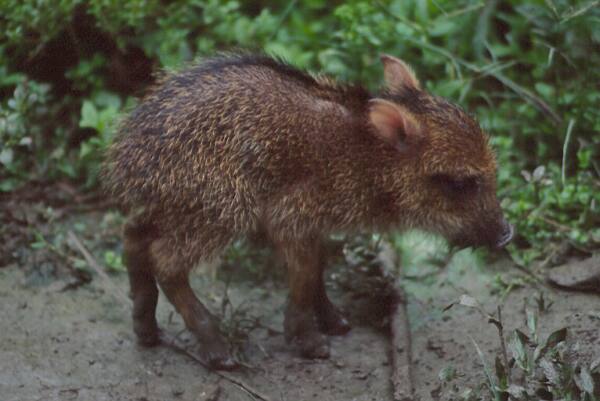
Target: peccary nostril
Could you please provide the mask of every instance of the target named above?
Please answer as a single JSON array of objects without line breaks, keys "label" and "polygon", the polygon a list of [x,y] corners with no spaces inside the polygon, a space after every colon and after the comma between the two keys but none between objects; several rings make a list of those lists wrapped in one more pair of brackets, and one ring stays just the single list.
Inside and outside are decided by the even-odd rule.
[{"label": "peccary nostril", "polygon": [[505,221],[503,223],[504,229],[497,242],[496,245],[497,248],[501,248],[505,246],[512,240],[514,233],[514,227],[509,223]]}]

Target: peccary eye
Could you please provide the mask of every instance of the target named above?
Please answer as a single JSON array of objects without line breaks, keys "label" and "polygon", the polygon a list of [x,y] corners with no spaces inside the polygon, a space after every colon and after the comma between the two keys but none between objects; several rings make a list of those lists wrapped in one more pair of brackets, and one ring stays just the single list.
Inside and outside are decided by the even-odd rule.
[{"label": "peccary eye", "polygon": [[445,192],[450,195],[470,194],[477,192],[479,185],[479,180],[475,177],[470,176],[464,177],[454,177],[444,174],[437,174],[432,177],[432,181]]}]

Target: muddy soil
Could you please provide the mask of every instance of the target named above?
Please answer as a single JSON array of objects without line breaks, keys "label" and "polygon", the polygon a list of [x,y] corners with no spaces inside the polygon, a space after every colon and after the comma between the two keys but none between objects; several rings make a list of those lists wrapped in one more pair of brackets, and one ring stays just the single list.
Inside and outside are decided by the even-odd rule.
[{"label": "muddy soil", "polygon": [[[88,283],[73,286],[71,275],[61,275],[45,280],[32,280],[32,273],[43,268],[34,260],[22,259],[0,266],[0,401],[56,400],[132,400],[147,401],[170,400],[252,400],[256,398],[240,387],[207,370],[192,359],[165,346],[146,349],[137,345],[131,329],[130,306],[120,301],[115,292],[94,274]],[[505,332],[525,327],[524,303],[541,292],[553,305],[540,316],[540,334],[543,338],[556,329],[569,326],[569,338],[579,343],[578,356],[587,361],[600,356],[600,296],[588,293],[567,293],[519,278],[520,287],[506,293],[494,293],[492,283],[505,276],[505,282],[521,277],[505,260],[489,266],[475,266],[467,259],[456,257],[449,268],[435,273],[408,292],[414,360],[413,373],[418,400],[442,399],[444,390],[438,377],[441,368],[453,366],[463,375],[457,380],[460,386],[474,386],[483,380],[482,365],[472,342],[477,342],[490,362],[499,352],[498,331],[473,309],[457,306],[443,310],[464,293],[476,297],[487,311],[493,312],[502,303]],[[225,282],[198,271],[193,275],[193,286],[211,308],[218,313],[225,293],[241,318],[257,323],[241,349],[244,367],[232,375],[272,400],[292,401],[313,400],[392,400],[390,342],[388,333],[367,320],[363,309],[368,301],[342,288],[335,278],[343,273],[337,267],[328,272],[328,283],[333,298],[348,314],[354,328],[348,335],[331,339],[331,359],[312,361],[300,358],[287,346],[281,333],[286,290],[282,280],[269,278],[256,281],[242,279]],[[158,320],[163,330],[182,339],[193,350],[193,342],[183,328],[182,321],[161,294],[158,309]],[[127,277],[123,271],[110,274],[112,282],[127,293]],[[369,308],[375,310],[380,306],[371,304]]]}]

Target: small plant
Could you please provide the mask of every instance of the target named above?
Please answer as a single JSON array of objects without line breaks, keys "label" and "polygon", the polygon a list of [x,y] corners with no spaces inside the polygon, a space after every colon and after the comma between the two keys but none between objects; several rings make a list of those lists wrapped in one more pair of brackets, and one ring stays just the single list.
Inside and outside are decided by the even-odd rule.
[{"label": "small plant", "polygon": [[107,267],[109,271],[118,272],[125,272],[126,269],[123,263],[121,254],[117,254],[114,250],[106,250],[103,254],[104,263]]},{"label": "small plant", "polygon": [[523,181],[521,185],[515,186],[514,191],[519,193],[518,197],[506,199],[505,208],[510,219],[515,223],[517,232],[528,245],[524,250],[518,250],[518,244],[511,247],[512,254],[516,261],[523,265],[527,265],[533,260],[548,254],[551,249],[550,244],[564,244],[569,246],[563,247],[562,254],[572,249],[586,253],[592,253],[600,244],[600,193],[597,179],[585,169],[589,160],[589,149],[583,149],[578,152],[580,173],[561,180],[561,171],[556,164],[550,164],[548,168],[540,166],[532,172],[522,171]]},{"label": "small plant", "polygon": [[489,399],[485,392],[494,400],[513,400],[517,401],[540,400],[556,400],[595,401],[600,399],[600,359],[585,364],[576,357],[577,342],[568,338],[568,328],[562,328],[555,331],[542,340],[538,328],[539,313],[544,312],[548,306],[542,295],[536,296],[532,305],[528,304],[525,309],[527,333],[516,328],[506,342],[500,306],[495,315],[487,313],[477,300],[465,294],[457,302],[448,306],[446,310],[457,304],[476,309],[490,323],[497,327],[499,336],[500,353],[495,358],[493,370],[476,342],[472,340],[484,369],[485,381],[473,389],[461,390],[450,383],[460,375],[451,367],[443,368],[439,376],[444,388],[449,390],[448,399],[461,399],[466,400]]},{"label": "small plant", "polygon": [[228,290],[229,288],[229,281],[227,281],[221,303],[220,318],[220,322],[221,332],[226,335],[228,342],[232,346],[235,356],[240,360],[244,359],[243,349],[252,331],[257,329],[263,327],[259,318],[251,314],[247,305],[234,305],[231,301]]},{"label": "small plant", "polygon": [[95,186],[97,182],[103,152],[107,147],[113,137],[115,128],[122,105],[120,97],[114,94],[102,91],[94,94],[92,98],[83,101],[81,109],[81,118],[79,122],[79,127],[93,129],[96,134],[89,139],[81,143],[77,163],[80,171],[85,171],[85,186],[89,188]]}]

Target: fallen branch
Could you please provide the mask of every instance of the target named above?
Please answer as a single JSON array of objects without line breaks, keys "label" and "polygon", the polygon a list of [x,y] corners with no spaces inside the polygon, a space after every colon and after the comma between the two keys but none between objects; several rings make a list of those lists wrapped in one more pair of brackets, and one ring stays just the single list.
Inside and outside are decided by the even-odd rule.
[{"label": "fallen branch", "polygon": [[80,252],[90,267],[101,277],[106,289],[110,289],[113,295],[123,302],[124,305],[131,305],[131,300],[122,289],[115,285],[103,268],[98,263],[91,254],[85,247],[79,239],[70,229],[67,233],[68,237]]},{"label": "fallen branch", "polygon": [[414,399],[414,389],[412,375],[412,363],[411,340],[410,327],[406,307],[406,299],[403,288],[397,281],[395,286],[398,299],[391,323],[392,345],[392,363],[393,371],[391,380],[394,388],[394,401],[400,401],[410,400]]},{"label": "fallen branch", "polygon": [[250,386],[240,379],[226,372],[211,370],[207,363],[199,356],[193,352],[189,350],[175,337],[163,332],[160,333],[161,342],[177,352],[187,356],[205,368],[210,372],[230,382],[255,399],[266,401],[270,401],[270,398]]},{"label": "fallen branch", "polygon": [[[270,398],[231,374],[223,372],[212,370],[206,362],[202,358],[186,348],[177,338],[161,331],[160,338],[162,343],[177,352],[187,356],[205,368],[208,372],[216,375],[230,382],[255,399],[266,401],[270,401]],[[85,259],[88,264],[102,279],[105,290],[110,290],[110,293],[121,301],[124,306],[131,307],[131,301],[124,291],[116,285],[79,239],[73,231],[68,231],[67,235]]]},{"label": "fallen branch", "polygon": [[[414,399],[414,387],[412,373],[412,356],[410,326],[406,306],[406,296],[402,285],[399,278],[394,284],[395,297],[396,301],[393,309],[391,323],[392,361],[392,374],[391,379],[394,391],[393,398],[396,401],[408,401]],[[398,272],[397,266],[397,254],[389,243],[382,243],[378,258],[386,270],[390,272]]]}]

